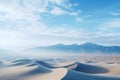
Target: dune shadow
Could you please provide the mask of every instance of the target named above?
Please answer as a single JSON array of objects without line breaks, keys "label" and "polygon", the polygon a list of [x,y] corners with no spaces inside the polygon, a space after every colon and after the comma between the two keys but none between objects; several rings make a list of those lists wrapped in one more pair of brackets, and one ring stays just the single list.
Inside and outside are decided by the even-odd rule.
[{"label": "dune shadow", "polygon": [[116,77],[104,76],[100,76],[88,74],[79,72],[78,71],[68,70],[66,74],[61,80],[120,80],[120,77]]},{"label": "dune shadow", "polygon": [[73,69],[73,70],[81,72],[94,74],[105,73],[109,72],[109,70],[105,68],[98,66],[85,64],[81,63],[77,63],[77,65],[75,69]]},{"label": "dune shadow", "polygon": [[46,67],[51,68],[57,68],[55,67],[50,64],[43,61],[37,61],[35,62]]},{"label": "dune shadow", "polygon": [[40,75],[52,72],[52,70],[46,67],[39,64],[32,64],[34,65],[31,64],[30,66],[26,66],[26,67],[30,67],[31,65],[31,67],[35,67],[35,66],[37,67],[33,69],[22,74],[18,75],[15,77],[14,76],[15,80],[23,78],[30,76],[38,75],[39,74]]},{"label": "dune shadow", "polygon": [[[42,74],[51,72],[52,70],[39,64],[37,65],[36,63],[37,67],[38,68],[33,69],[33,70],[28,72],[22,75],[31,75]],[[35,64],[34,65],[35,67]]]},{"label": "dune shadow", "polygon": [[32,63],[32,60],[24,59],[26,60],[17,60],[12,62],[13,64],[9,66],[17,66],[30,64]]}]

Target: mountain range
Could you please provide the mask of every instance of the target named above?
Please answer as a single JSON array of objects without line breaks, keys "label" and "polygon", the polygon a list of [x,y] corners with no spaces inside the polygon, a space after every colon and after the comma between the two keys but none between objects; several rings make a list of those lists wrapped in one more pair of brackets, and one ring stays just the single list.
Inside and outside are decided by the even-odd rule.
[{"label": "mountain range", "polygon": [[48,51],[53,52],[59,52],[74,53],[97,53],[95,52],[100,53],[120,53],[120,46],[105,46],[92,43],[88,42],[80,45],[76,44],[69,45],[59,44],[58,44],[50,46],[40,47],[31,48],[31,50],[43,51],[47,51],[50,52]]}]

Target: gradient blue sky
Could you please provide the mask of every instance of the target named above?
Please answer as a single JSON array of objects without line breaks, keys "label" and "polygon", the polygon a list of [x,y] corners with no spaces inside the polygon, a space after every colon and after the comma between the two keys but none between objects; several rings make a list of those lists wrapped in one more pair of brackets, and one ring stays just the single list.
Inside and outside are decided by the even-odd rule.
[{"label": "gradient blue sky", "polygon": [[106,45],[120,45],[120,0],[0,0],[0,48],[3,49],[21,49],[33,47],[38,46],[42,46],[51,45],[59,43],[68,44],[74,44],[72,43],[80,44],[86,42],[91,42]]}]

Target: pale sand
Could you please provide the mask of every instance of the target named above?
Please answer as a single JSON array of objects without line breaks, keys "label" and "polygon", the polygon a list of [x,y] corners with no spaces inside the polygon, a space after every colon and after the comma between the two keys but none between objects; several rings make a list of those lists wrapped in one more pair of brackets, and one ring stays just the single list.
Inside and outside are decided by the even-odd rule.
[{"label": "pale sand", "polygon": [[55,69],[50,69],[50,70],[47,68],[43,66],[38,64],[38,65],[31,66],[29,67],[26,65],[12,66],[7,67],[5,68],[1,68],[0,71],[0,80],[60,80],[64,77],[67,72],[67,69],[63,68]]},{"label": "pale sand", "polygon": [[19,80],[60,80],[66,75],[67,71],[66,69],[62,68],[59,69],[53,70],[52,72],[43,74],[38,74],[33,76],[29,76],[25,78]]},{"label": "pale sand", "polygon": [[[99,62],[95,63],[84,63],[76,62],[72,60],[73,61],[68,61],[57,63],[47,63],[40,61],[24,60],[19,60],[21,61],[12,62],[14,63],[9,63],[7,66],[3,67],[0,68],[0,80],[120,80],[120,64],[114,63]],[[55,68],[49,68],[49,66],[54,66],[59,68],[53,69]],[[4,64],[5,63],[1,64],[4,65]]]},{"label": "pale sand", "polygon": [[109,72],[101,74],[101,75],[105,75],[116,76],[120,76],[120,64],[116,64],[115,62],[115,64],[111,64],[99,63],[98,65],[105,68],[109,70]]}]

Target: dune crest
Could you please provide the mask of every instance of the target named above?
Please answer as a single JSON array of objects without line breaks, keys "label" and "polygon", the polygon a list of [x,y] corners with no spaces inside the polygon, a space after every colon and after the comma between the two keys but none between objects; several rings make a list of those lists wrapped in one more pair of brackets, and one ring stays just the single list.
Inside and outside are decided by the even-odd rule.
[{"label": "dune crest", "polygon": [[119,74],[120,76],[120,72],[119,68],[120,64],[115,63],[117,64],[99,63],[95,63],[91,64],[87,63],[83,63],[72,61],[70,63],[70,61],[54,63],[45,62],[40,60],[29,60],[25,59],[27,60],[20,60],[14,61],[8,64],[1,63],[3,64],[0,65],[5,65],[5,67],[1,67],[0,70],[0,80],[120,80]]},{"label": "dune crest", "polygon": [[65,68],[53,69],[48,68],[43,65],[39,64],[36,62],[29,60],[18,60],[20,61],[15,61],[11,63],[11,65],[6,66],[8,67],[2,68],[0,70],[0,80],[46,80],[46,78],[49,80],[60,80],[64,77],[67,72],[67,70]]}]

